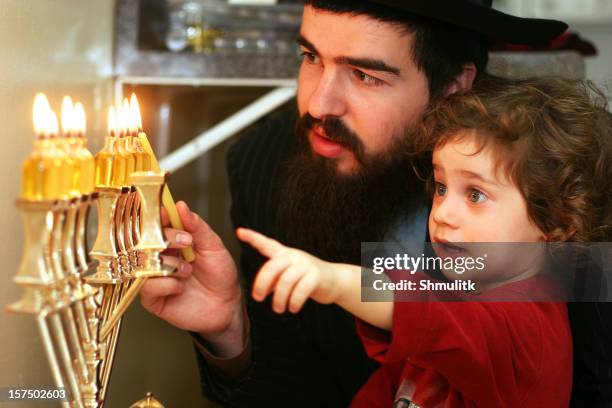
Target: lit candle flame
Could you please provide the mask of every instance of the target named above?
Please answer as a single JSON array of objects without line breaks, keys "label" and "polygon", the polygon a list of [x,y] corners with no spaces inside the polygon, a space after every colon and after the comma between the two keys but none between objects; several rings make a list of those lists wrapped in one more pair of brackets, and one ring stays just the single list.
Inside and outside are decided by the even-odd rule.
[{"label": "lit candle flame", "polygon": [[137,136],[138,132],[137,118],[136,117],[135,113],[132,108],[132,105],[128,102],[127,97],[124,101],[123,105],[127,112],[128,121],[127,125],[128,129],[128,133],[132,136]]},{"label": "lit candle flame", "polygon": [[44,94],[38,93],[35,97],[33,108],[33,118],[34,130],[37,135],[45,135],[48,130],[47,123],[48,111],[50,110],[50,106],[48,100]]},{"label": "lit candle flame", "polygon": [[110,136],[116,136],[117,134],[117,120],[115,108],[112,105],[110,108],[109,106],[108,117],[108,131]]},{"label": "lit candle flame", "polygon": [[120,136],[124,136],[126,117],[122,104],[118,104],[115,108],[116,112],[116,116],[117,120],[116,125],[119,137]]},{"label": "lit candle flame", "polygon": [[137,100],[136,96],[133,92],[130,99],[130,112],[132,119],[133,117],[135,127],[137,128],[137,131],[142,131],[142,122],[140,110],[138,101]]},{"label": "lit candle flame", "polygon": [[67,136],[74,132],[76,127],[75,119],[75,115],[73,102],[70,96],[64,96],[61,109],[61,124],[62,130],[64,135]]},{"label": "lit candle flame", "polygon": [[50,135],[53,136],[57,136],[59,133],[59,125],[57,116],[53,110],[49,109],[47,112],[47,129]]},{"label": "lit candle flame", "polygon": [[127,98],[124,98],[123,101],[122,108],[124,115],[124,120],[123,127],[124,135],[129,135],[132,127],[132,122],[133,118],[131,116],[130,107],[129,102]]},{"label": "lit candle flame", "polygon": [[74,129],[78,135],[84,135],[86,131],[86,117],[83,105],[78,101],[74,106]]}]

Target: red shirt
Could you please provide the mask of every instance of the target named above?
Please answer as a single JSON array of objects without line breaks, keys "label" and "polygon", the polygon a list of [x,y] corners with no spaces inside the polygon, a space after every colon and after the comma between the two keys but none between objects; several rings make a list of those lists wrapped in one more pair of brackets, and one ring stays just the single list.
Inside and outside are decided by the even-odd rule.
[{"label": "red shirt", "polygon": [[351,406],[355,408],[392,407],[401,385],[400,394],[421,407],[568,407],[570,398],[572,374],[572,345],[566,305],[562,303],[522,302],[395,302],[392,333],[374,327],[362,321],[357,320],[357,328],[368,354],[382,364],[355,396]]}]

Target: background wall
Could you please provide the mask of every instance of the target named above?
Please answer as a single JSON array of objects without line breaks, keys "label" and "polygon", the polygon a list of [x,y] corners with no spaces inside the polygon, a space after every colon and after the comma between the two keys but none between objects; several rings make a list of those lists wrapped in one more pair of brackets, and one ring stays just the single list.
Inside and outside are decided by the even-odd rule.
[{"label": "background wall", "polygon": [[[89,147],[94,153],[101,147],[106,128],[106,110],[112,100],[112,61],[114,0],[0,0],[0,164],[0,185],[3,191],[0,197],[0,223],[2,230],[0,241],[1,274],[0,279],[0,307],[18,299],[23,292],[11,281],[18,268],[22,247],[23,229],[14,202],[19,192],[20,165],[30,152],[34,136],[31,116],[34,95],[38,92],[45,92],[58,115],[62,97],[67,94],[83,103],[87,112]],[[137,305],[126,316],[108,396],[108,407],[125,407],[143,397],[147,390],[151,390],[171,407],[202,406],[193,350],[187,335],[172,328],[146,313]],[[34,320],[31,316],[6,314],[3,309],[0,314],[0,387],[31,387],[52,385],[52,379]]]},{"label": "background wall", "polygon": [[20,218],[14,204],[19,192],[20,166],[31,150],[34,134],[32,126],[32,104],[36,92],[45,92],[57,114],[63,97],[66,93],[83,102],[87,113],[89,146],[99,144],[105,124],[102,112],[110,100],[111,90],[113,7],[113,0],[90,1],[68,0],[47,1],[31,0],[0,0],[0,142],[2,147],[0,151],[0,185],[3,191],[0,197],[0,223],[2,230],[0,241],[0,258],[2,265],[0,279],[0,344],[0,386],[47,386],[53,384],[47,362],[33,317],[24,315],[10,315],[4,312],[4,305],[18,299],[22,291],[11,281],[18,268],[22,246],[23,232]]},{"label": "background wall", "polygon": [[612,104],[612,17],[607,24],[574,24],[571,28],[593,42],[598,50],[599,54],[595,57],[586,59],[586,66],[587,70],[586,74],[587,78],[594,81],[603,88]]},{"label": "background wall", "polygon": [[571,31],[576,32],[584,38],[593,42],[598,50],[598,56],[586,59],[586,78],[594,81],[605,90],[612,102],[612,3],[608,0],[493,0],[493,6],[508,13],[525,17],[546,18],[558,19],[567,22]]}]

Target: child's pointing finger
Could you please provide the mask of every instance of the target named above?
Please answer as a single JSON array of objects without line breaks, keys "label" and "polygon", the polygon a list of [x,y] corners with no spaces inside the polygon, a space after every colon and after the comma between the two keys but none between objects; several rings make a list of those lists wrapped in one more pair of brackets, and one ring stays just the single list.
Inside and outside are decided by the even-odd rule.
[{"label": "child's pointing finger", "polygon": [[236,232],[237,237],[242,241],[247,243],[259,251],[263,255],[270,258],[275,256],[285,248],[282,244],[275,240],[267,237],[264,235],[249,229],[243,228],[238,228]]},{"label": "child's pointing finger", "polygon": [[274,291],[274,287],[276,283],[278,276],[286,270],[290,265],[290,259],[286,257],[277,257],[267,261],[262,267],[256,277],[253,286],[253,298],[258,301],[263,301],[270,292]]}]

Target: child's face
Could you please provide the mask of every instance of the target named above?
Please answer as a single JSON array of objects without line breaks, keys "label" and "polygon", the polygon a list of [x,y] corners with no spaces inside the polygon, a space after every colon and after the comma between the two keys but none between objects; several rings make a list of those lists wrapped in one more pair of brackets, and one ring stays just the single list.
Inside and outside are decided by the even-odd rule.
[{"label": "child's face", "polygon": [[[460,138],[451,139],[443,146],[434,150],[433,157],[434,178],[435,182],[433,204],[429,219],[430,238],[432,243],[493,242],[523,243],[545,241],[545,234],[529,219],[525,200],[517,187],[505,174],[503,166],[496,168],[493,154],[489,146],[478,152],[479,146],[471,133],[462,133]],[[465,278],[494,281],[499,283],[517,277],[508,275],[531,269],[528,265],[533,265],[534,258],[522,251],[521,258],[526,261],[523,268],[516,264],[517,246],[498,246],[494,256],[489,252],[485,274],[473,275],[467,273],[460,276],[449,276],[449,271],[444,271],[449,279]],[[445,245],[435,246],[439,257],[451,256],[463,256]],[[482,246],[488,251],[492,246]],[[511,263],[514,267],[508,270]]]},{"label": "child's face", "polygon": [[467,134],[460,138],[449,141],[443,147],[435,149],[433,155],[434,178],[435,182],[433,204],[429,219],[430,238],[432,242],[537,242],[546,239],[542,231],[529,219],[525,200],[517,187],[505,174],[501,166],[496,170],[491,148],[486,148],[477,153],[478,149],[474,136]]}]

